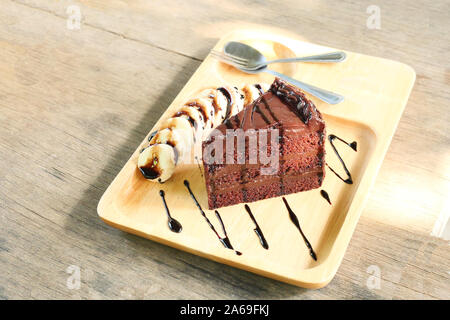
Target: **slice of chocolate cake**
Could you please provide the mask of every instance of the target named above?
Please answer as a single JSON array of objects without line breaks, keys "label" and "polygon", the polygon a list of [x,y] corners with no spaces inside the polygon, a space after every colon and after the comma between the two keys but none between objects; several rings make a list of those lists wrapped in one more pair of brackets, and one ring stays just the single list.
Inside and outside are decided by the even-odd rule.
[{"label": "slice of chocolate cake", "polygon": [[307,99],[301,90],[281,80],[276,78],[270,89],[236,115],[217,127],[203,143],[203,161],[208,199],[208,204],[210,209],[246,202],[254,201],[312,189],[320,187],[324,177],[325,151],[324,147],[325,125],[320,113],[311,101]]}]

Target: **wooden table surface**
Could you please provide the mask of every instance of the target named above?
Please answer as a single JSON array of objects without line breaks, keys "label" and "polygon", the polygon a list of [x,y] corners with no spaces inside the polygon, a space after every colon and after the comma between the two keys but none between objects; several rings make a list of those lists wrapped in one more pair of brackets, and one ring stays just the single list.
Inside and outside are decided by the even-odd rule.
[{"label": "wooden table surface", "polygon": [[[0,299],[112,298],[163,299],[169,298],[216,299],[360,299],[450,299],[450,253],[448,241],[433,236],[450,210],[450,134],[449,130],[450,66],[450,3],[444,0],[434,1],[257,1],[199,1],[97,0],[0,0]],[[232,268],[119,231],[104,224],[97,216],[96,207],[103,192],[158,118],[197,68],[219,36],[239,26],[255,27],[259,24],[290,30],[314,43],[400,61],[414,67],[417,77],[410,99],[343,261],[333,281],[321,290],[307,290]],[[380,29],[369,28],[367,23],[373,3],[380,9]],[[69,19],[79,8],[81,16],[80,30]]]}]

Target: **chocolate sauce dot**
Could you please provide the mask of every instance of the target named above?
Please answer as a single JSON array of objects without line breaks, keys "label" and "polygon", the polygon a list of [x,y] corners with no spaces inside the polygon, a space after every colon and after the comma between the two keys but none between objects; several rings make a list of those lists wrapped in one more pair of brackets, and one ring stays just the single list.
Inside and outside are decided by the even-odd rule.
[{"label": "chocolate sauce dot", "polygon": [[331,201],[328,194],[325,190],[321,190],[320,193],[323,198],[331,205],[332,205]]},{"label": "chocolate sauce dot", "polygon": [[166,212],[166,214],[168,218],[168,225],[170,230],[176,233],[180,233],[182,230],[182,224],[172,217],[168,208],[165,198],[165,192],[162,190],[160,190],[159,193],[162,199]]}]

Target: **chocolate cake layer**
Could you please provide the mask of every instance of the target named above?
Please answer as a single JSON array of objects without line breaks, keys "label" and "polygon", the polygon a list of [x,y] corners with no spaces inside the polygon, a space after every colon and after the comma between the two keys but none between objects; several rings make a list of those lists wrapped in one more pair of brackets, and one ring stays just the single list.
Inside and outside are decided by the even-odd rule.
[{"label": "chocolate cake layer", "polygon": [[[243,202],[249,202],[301,191],[309,190],[320,186],[324,176],[325,151],[324,147],[325,125],[320,113],[299,89],[277,78],[269,90],[262,95],[253,103],[248,105],[240,112],[216,128],[216,132],[203,142],[203,160],[208,197],[209,208],[211,209]],[[271,155],[269,163],[263,159],[261,151],[265,152],[266,156]],[[267,139],[261,139],[261,133],[268,129]],[[235,146],[240,138],[241,148]],[[267,150],[259,149],[267,143]],[[235,147],[227,149],[227,145]],[[210,163],[213,156],[214,162]]]}]

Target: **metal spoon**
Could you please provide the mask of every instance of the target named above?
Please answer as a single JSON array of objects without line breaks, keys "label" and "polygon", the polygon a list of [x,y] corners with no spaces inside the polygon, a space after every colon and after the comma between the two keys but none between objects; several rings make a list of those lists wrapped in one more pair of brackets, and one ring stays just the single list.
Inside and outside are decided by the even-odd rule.
[{"label": "metal spoon", "polygon": [[333,52],[322,54],[303,57],[299,57],[279,59],[267,61],[264,55],[254,48],[250,46],[243,43],[231,41],[226,44],[224,48],[224,53],[233,58],[237,61],[244,61],[249,69],[257,69],[263,66],[273,63],[298,62],[307,62],[330,63],[343,62],[346,58],[346,53],[341,51]]},{"label": "metal spoon", "polygon": [[219,60],[232,66],[243,72],[251,74],[256,74],[261,72],[265,72],[273,75],[283,79],[311,94],[327,103],[332,104],[337,104],[343,101],[344,97],[340,95],[314,86],[294,79],[283,74],[277,72],[273,70],[269,70],[266,66],[256,70],[247,69],[229,60],[219,56],[214,56]]},{"label": "metal spoon", "polygon": [[[275,76],[283,79],[300,88],[325,102],[329,104],[338,104],[344,100],[343,96],[333,92],[308,84],[292,78],[273,70],[267,69],[267,65],[264,65],[256,69],[244,67],[242,64],[238,64],[225,60],[221,60],[224,62],[229,64],[246,73],[253,74],[264,72],[268,73]],[[225,54],[228,55],[228,52],[238,52],[232,50],[238,48],[242,48],[240,43],[236,42],[228,42],[224,49]],[[252,56],[256,57],[256,53],[261,56],[265,59],[261,53],[255,49],[249,46],[244,45],[252,50],[245,51],[247,55],[246,57]]]}]

